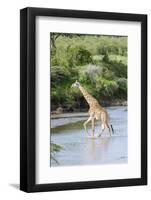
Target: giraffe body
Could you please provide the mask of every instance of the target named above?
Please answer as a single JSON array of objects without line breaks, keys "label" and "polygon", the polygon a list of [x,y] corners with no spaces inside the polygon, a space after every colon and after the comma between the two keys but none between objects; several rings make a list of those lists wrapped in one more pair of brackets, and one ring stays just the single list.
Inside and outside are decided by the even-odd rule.
[{"label": "giraffe body", "polygon": [[72,87],[78,87],[79,89],[83,95],[85,99],[89,105],[89,109],[88,114],[89,112],[89,117],[87,121],[84,123],[84,127],[86,131],[87,135],[88,133],[86,125],[91,121],[92,123],[92,134],[94,137],[95,121],[96,120],[101,121],[102,125],[102,130],[101,134],[98,135],[101,136],[101,135],[106,128],[109,130],[110,135],[111,137],[111,131],[108,123],[109,119],[108,113],[107,113],[106,109],[103,108],[95,98],[91,95],[81,86],[79,82],[76,81],[73,85],[72,83]]}]

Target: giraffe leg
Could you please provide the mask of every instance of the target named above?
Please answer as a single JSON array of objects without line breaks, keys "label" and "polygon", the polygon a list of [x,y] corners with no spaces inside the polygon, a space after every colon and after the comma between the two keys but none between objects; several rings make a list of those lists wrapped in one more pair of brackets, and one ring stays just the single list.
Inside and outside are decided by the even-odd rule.
[{"label": "giraffe leg", "polygon": [[105,124],[103,122],[102,127],[101,136],[104,131],[105,129]]},{"label": "giraffe leg", "polygon": [[85,124],[83,124],[86,132],[88,135],[87,126],[86,128],[87,123],[88,123],[92,120],[92,116],[91,118],[90,116],[86,122],[83,123]]},{"label": "giraffe leg", "polygon": [[108,124],[107,122],[105,125],[108,129],[109,130],[110,138],[112,135],[111,134],[111,130],[109,125]]},{"label": "giraffe leg", "polygon": [[95,120],[96,119],[92,118],[92,134],[94,137],[95,125]]},{"label": "giraffe leg", "polygon": [[106,124],[102,123],[102,130],[100,134],[97,136],[100,137],[101,136],[105,129],[105,125]]}]

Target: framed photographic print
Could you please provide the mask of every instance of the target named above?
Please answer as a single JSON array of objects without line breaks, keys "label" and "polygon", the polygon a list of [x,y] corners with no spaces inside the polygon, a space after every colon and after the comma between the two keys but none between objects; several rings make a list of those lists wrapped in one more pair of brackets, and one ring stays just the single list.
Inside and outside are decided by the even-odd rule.
[{"label": "framed photographic print", "polygon": [[132,14],[86,11],[39,8],[26,8],[21,10],[20,15],[20,128],[20,189],[27,192],[32,192],[62,190],[127,186],[147,184],[147,16],[142,14]]}]

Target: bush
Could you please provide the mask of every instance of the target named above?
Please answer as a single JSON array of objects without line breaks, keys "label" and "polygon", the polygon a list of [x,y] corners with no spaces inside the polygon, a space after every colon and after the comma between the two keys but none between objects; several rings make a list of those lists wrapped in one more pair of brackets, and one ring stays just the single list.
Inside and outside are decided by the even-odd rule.
[{"label": "bush", "polygon": [[118,97],[121,98],[127,98],[127,79],[125,78],[119,78],[117,81],[117,82],[119,86],[118,93]]},{"label": "bush", "polygon": [[74,66],[78,66],[87,64],[91,62],[92,62],[91,55],[91,53],[87,50],[84,48],[80,46],[75,46],[77,47],[72,47],[68,48],[67,53],[67,57],[68,63],[71,67]]},{"label": "bush", "polygon": [[109,57],[107,51],[106,51],[104,55],[102,60],[104,60],[102,61],[108,63],[109,61]]},{"label": "bush", "polygon": [[101,94],[99,95],[103,97],[103,98],[105,97],[109,97],[113,96],[116,91],[117,91],[119,86],[118,85],[116,81],[112,80],[113,81],[102,78],[98,77],[97,79],[96,86],[97,92]]}]

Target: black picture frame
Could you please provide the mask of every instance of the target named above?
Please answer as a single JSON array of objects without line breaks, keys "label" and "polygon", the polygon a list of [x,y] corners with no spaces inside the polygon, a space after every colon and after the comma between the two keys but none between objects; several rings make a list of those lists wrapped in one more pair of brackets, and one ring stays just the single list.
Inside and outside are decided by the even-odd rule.
[{"label": "black picture frame", "polygon": [[[116,13],[106,12],[100,12],[77,10],[52,9],[44,8],[35,8],[29,7],[27,8],[21,9],[20,14],[20,190],[27,192],[36,192],[51,191],[64,190],[85,189],[94,188],[117,187],[126,186],[143,185],[147,185],[147,15],[139,14]],[[106,180],[78,182],[63,183],[41,184],[36,184],[36,169],[35,156],[36,152],[35,147],[36,143],[35,141],[36,133],[35,124],[36,126],[35,115],[36,108],[35,105],[36,100],[35,87],[36,78],[35,51],[35,20],[37,16],[49,16],[60,17],[77,18],[92,19],[115,20],[135,22],[141,22],[141,178],[124,179],[112,180]]]}]

